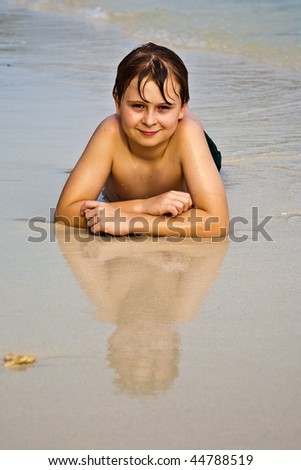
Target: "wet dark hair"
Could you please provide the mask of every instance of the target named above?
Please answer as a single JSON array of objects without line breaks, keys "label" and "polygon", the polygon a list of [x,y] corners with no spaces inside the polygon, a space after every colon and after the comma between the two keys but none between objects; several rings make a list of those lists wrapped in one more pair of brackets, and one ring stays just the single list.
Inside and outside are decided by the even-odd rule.
[{"label": "wet dark hair", "polygon": [[136,77],[138,78],[138,91],[142,99],[147,102],[143,94],[143,86],[141,90],[142,81],[146,78],[146,81],[152,80],[157,84],[166,103],[171,104],[166,97],[164,90],[166,79],[170,78],[175,92],[174,80],[180,85],[180,96],[182,104],[189,102],[188,74],[187,70],[182,60],[175,52],[165,47],[150,42],[136,48],[127,55],[120,63],[117,69],[117,73],[113,90],[113,96],[120,101],[131,81]]}]

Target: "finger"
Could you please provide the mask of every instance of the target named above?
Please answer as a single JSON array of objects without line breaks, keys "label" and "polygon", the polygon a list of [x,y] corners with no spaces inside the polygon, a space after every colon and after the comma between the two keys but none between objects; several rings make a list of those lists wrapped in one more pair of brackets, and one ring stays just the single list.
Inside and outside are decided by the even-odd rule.
[{"label": "finger", "polygon": [[105,208],[108,203],[104,203],[97,201],[89,200],[84,202],[80,209],[83,214],[83,216],[86,212],[86,211],[95,209],[100,208]]},{"label": "finger", "polygon": [[193,204],[192,198],[191,197],[189,193],[185,193],[181,195],[182,197],[181,201],[182,200],[183,200],[187,206],[187,208],[191,207]]},{"label": "finger", "polygon": [[88,209],[96,207],[99,203],[98,201],[92,200],[88,200],[84,201],[84,202],[81,207],[82,210]]},{"label": "finger", "polygon": [[172,217],[177,217],[175,216],[179,215],[179,212],[177,208],[174,204],[169,204],[167,207],[167,212],[171,214]]},{"label": "finger", "polygon": [[88,220],[95,217],[98,221],[100,216],[100,215],[104,213],[104,208],[101,208],[101,206],[98,206],[94,209],[86,209],[84,214],[87,220]]},{"label": "finger", "polygon": [[193,202],[191,197],[189,193],[188,196],[188,208],[191,208],[193,206]]},{"label": "finger", "polygon": [[179,195],[174,199],[173,204],[175,204],[178,209],[182,212],[187,211],[192,205],[192,201],[190,195],[181,195],[183,194]]},{"label": "finger", "polygon": [[85,216],[87,220],[93,219],[96,215],[97,216],[98,213],[94,210],[86,210],[84,214],[84,216]]},{"label": "finger", "polygon": [[188,210],[188,206],[187,202],[182,200],[176,199],[172,201],[171,204],[172,205],[177,209],[177,213],[178,215],[187,210]]},{"label": "finger", "polygon": [[92,209],[98,206],[99,204],[99,202],[97,201],[88,200],[84,202],[80,208],[80,211],[81,215],[85,215],[85,211],[91,209]]},{"label": "finger", "polygon": [[187,201],[185,201],[183,207],[183,211],[188,211],[192,206],[192,201],[190,197],[189,197]]},{"label": "finger", "polygon": [[94,227],[92,226],[100,223],[100,219],[99,215],[94,215],[94,216],[88,219],[87,220],[87,224],[89,228]]},{"label": "finger", "polygon": [[95,218],[89,218],[91,219],[87,220],[87,226],[91,229],[93,226],[94,225],[98,222],[97,221]]},{"label": "finger", "polygon": [[99,223],[98,223],[94,225],[90,228],[90,230],[91,232],[95,234],[96,234],[102,231]]},{"label": "finger", "polygon": [[180,215],[184,210],[183,203],[180,201],[175,201],[169,206],[173,207],[173,211],[172,214],[173,216]]}]

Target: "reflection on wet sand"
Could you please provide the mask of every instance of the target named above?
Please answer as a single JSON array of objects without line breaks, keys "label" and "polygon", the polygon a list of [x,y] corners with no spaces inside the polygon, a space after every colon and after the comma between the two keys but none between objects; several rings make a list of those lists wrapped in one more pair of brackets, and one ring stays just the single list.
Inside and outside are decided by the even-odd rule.
[{"label": "reflection on wet sand", "polygon": [[179,242],[160,238],[154,239],[145,237],[135,238],[104,238],[94,237],[81,230],[68,228],[59,224],[55,226],[56,237],[63,254],[73,271],[81,286],[96,307],[93,314],[97,320],[113,323],[117,327],[108,341],[108,362],[117,374],[116,384],[118,388],[132,395],[144,395],[164,391],[171,386],[178,374],[180,339],[175,322],[192,320],[198,316],[201,304],[216,276],[223,261],[227,248],[227,241],[212,243],[205,241],[201,243],[189,239]]}]

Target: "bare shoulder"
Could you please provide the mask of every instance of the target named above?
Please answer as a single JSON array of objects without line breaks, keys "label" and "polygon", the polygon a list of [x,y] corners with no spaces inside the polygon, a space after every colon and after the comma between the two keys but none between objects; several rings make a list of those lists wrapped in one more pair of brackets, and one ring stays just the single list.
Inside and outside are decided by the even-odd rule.
[{"label": "bare shoulder", "polygon": [[219,174],[209,149],[202,124],[194,114],[186,111],[184,117],[179,123],[177,130],[177,148],[182,167],[186,185],[194,203],[195,207],[205,210],[210,214],[227,214],[227,203],[224,188]]},{"label": "bare shoulder", "polygon": [[116,114],[112,114],[100,122],[93,135],[92,138],[96,137],[97,138],[101,137],[103,138],[107,135],[110,139],[113,137],[117,137],[120,132],[120,128],[121,128],[118,116]]},{"label": "bare shoulder", "polygon": [[203,126],[197,117],[189,110],[189,112],[186,111],[184,117],[179,123],[177,130],[178,135],[177,136],[176,146],[184,173],[186,179],[192,181],[192,180],[196,181],[196,177],[198,177],[198,184],[201,185],[201,180],[205,179],[218,182],[219,176],[215,163],[213,159],[208,145]]},{"label": "bare shoulder", "polygon": [[91,157],[97,159],[101,158],[107,160],[112,158],[122,141],[122,134],[121,127],[118,116],[115,114],[113,114],[104,119],[97,127],[90,139],[83,153],[82,158],[86,159],[88,157],[89,161]]},{"label": "bare shoulder", "polygon": [[204,132],[203,126],[197,116],[187,109],[185,112],[183,119],[179,123],[175,134],[176,146],[179,151],[180,151],[182,159],[187,155],[191,161],[193,155],[198,158],[202,155],[210,156],[210,154]]},{"label": "bare shoulder", "polygon": [[181,137],[185,137],[186,134],[192,132],[196,132],[202,134],[203,130],[204,132],[203,126],[201,122],[197,116],[189,109],[187,108],[184,115],[183,119],[179,122],[178,129],[176,129],[181,133]]}]

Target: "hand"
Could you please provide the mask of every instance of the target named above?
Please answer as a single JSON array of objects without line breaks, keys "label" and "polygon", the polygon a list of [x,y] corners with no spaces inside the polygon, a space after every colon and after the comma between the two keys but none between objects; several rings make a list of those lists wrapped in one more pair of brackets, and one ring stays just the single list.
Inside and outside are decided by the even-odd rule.
[{"label": "hand", "polygon": [[81,207],[81,215],[85,216],[87,220],[87,225],[92,233],[96,234],[102,232],[107,233],[113,235],[127,235],[129,232],[129,223],[125,213],[121,213],[120,209],[112,207],[110,203],[106,203],[95,201],[86,201]]},{"label": "hand", "polygon": [[145,200],[145,212],[149,214],[156,215],[162,215],[171,214],[174,218],[182,213],[188,211],[192,207],[193,203],[190,194],[186,192],[172,190],[165,193],[149,198]]},{"label": "hand", "polygon": [[98,201],[92,200],[86,200],[82,205],[80,209],[80,214],[81,216],[85,216],[86,212],[90,210],[94,209],[104,204]]}]

